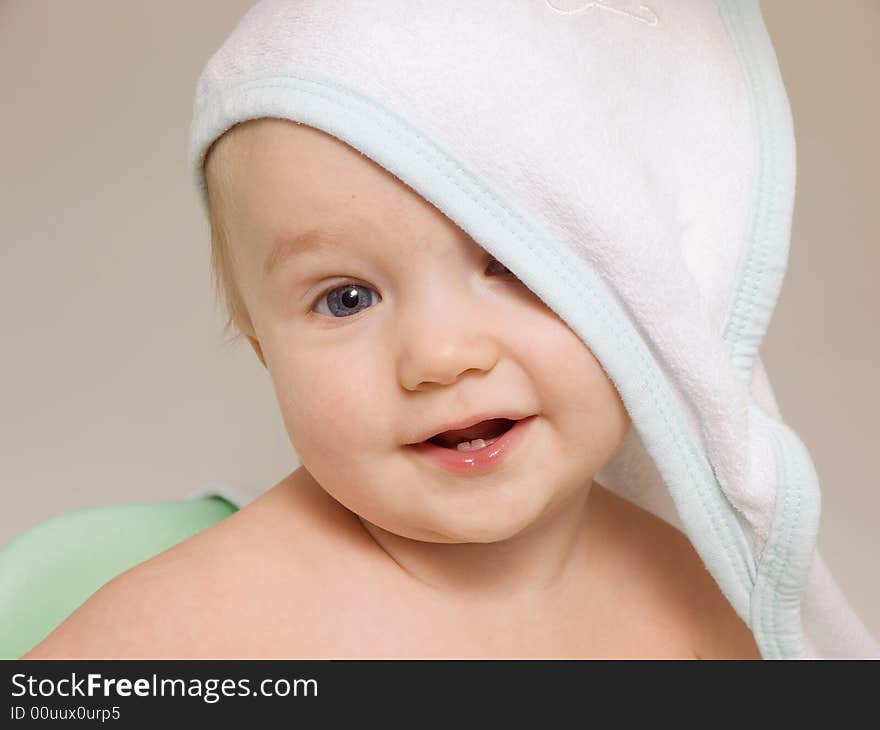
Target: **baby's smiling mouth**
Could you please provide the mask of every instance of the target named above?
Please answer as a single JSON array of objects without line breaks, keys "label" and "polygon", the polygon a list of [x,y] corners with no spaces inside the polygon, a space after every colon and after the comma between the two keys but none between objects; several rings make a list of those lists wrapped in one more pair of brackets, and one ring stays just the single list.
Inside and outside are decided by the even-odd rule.
[{"label": "baby's smiling mouth", "polygon": [[[516,423],[518,419],[494,418],[481,421],[467,428],[444,431],[433,436],[426,441],[444,448],[454,449],[463,444],[466,449],[472,441],[478,447],[489,445],[506,432]],[[479,441],[484,442],[479,445]]]},{"label": "baby's smiling mouth", "polygon": [[499,416],[497,411],[489,414],[490,418],[479,418],[482,414],[447,425],[472,424],[463,428],[447,429],[416,443],[407,444],[416,455],[444,471],[460,476],[484,474],[500,467],[526,439],[532,423],[539,417],[536,413],[518,418],[519,413],[509,413]]}]

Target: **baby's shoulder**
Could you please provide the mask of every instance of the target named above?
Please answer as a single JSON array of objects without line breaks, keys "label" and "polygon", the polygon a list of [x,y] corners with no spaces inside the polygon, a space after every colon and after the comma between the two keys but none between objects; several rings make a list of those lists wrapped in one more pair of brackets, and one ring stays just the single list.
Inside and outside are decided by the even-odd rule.
[{"label": "baby's shoulder", "polygon": [[707,568],[688,537],[683,532],[659,517],[603,488],[602,493],[609,508],[611,530],[620,546],[619,570],[626,571],[643,595],[645,603],[656,607],[669,626],[678,625],[690,636],[694,654],[699,658],[738,658],[761,659],[751,631],[738,615]]},{"label": "baby's shoulder", "polygon": [[107,582],[46,638],[22,658],[173,658],[228,656],[247,656],[261,625],[265,623],[266,613],[291,611],[291,597],[303,595],[310,579],[310,554],[315,552],[308,538],[293,525],[281,530],[276,520],[268,520],[265,506],[253,504],[152,558],[137,565]]},{"label": "baby's shoulder", "polygon": [[57,658],[156,658],[184,656],[187,648],[195,646],[216,621],[218,604],[222,608],[222,596],[217,595],[213,561],[206,559],[203,551],[218,546],[213,527],[116,576],[105,584],[71,614],[46,638],[22,658],[26,659]]}]

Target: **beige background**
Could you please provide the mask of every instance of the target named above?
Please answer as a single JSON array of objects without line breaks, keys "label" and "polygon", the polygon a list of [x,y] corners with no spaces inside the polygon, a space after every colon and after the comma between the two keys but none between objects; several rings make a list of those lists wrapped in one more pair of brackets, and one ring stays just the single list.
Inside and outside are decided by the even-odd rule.
[{"label": "beige background", "polygon": [[[0,324],[3,336],[0,381],[0,545],[40,521],[62,512],[123,502],[179,499],[211,479],[268,488],[296,466],[268,377],[247,345],[222,346],[222,313],[213,300],[209,276],[209,237],[186,169],[186,142],[195,82],[204,63],[250,4],[248,0],[120,2],[116,0],[14,0],[0,3],[0,87],[4,92],[0,133]],[[819,548],[852,605],[872,631],[880,638],[880,554],[875,536],[880,504],[874,473],[880,412],[877,272],[880,268],[877,175],[880,168],[880,1],[764,0],[762,6],[793,108],[798,149],[798,183],[790,267],[762,353],[783,414],[811,451],[824,493]]]}]

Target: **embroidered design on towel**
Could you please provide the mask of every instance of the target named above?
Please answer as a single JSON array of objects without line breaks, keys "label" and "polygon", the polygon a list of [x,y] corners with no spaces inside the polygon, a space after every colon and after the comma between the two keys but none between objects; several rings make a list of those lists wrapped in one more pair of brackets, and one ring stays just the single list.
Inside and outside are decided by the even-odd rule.
[{"label": "embroidered design on towel", "polygon": [[653,9],[643,4],[638,5],[638,13],[619,7],[633,4],[624,0],[595,0],[581,3],[579,7],[569,10],[565,10],[556,6],[552,0],[545,0],[546,6],[558,14],[563,15],[569,15],[578,14],[593,9],[605,10],[623,15],[652,26],[659,24],[659,18]]}]

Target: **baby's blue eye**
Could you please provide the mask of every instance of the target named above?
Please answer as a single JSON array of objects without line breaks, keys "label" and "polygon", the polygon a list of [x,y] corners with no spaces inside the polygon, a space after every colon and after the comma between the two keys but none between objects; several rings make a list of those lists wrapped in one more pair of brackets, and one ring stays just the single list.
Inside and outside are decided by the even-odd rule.
[{"label": "baby's blue eye", "polygon": [[338,318],[350,316],[369,306],[370,292],[375,291],[368,287],[352,282],[339,286],[327,291],[318,298],[317,305],[327,301],[331,316]]}]

